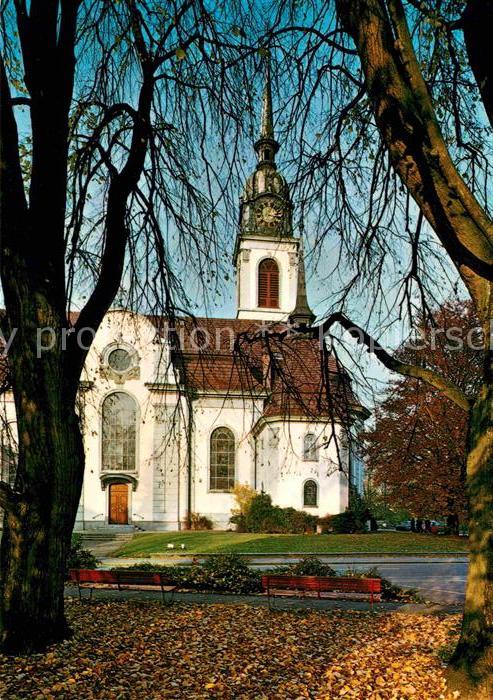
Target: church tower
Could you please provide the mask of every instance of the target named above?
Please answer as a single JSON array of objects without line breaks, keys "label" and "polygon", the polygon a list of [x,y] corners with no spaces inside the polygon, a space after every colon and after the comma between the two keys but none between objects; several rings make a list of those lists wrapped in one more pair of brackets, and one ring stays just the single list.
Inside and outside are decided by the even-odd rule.
[{"label": "church tower", "polygon": [[314,318],[306,299],[305,277],[299,238],[294,238],[292,226],[292,205],[288,186],[285,179],[277,170],[275,158],[279,145],[274,136],[272,100],[269,58],[265,62],[265,82],[263,96],[260,135],[254,146],[258,161],[255,171],[247,180],[240,204],[239,230],[235,247],[234,258],[237,274],[237,317],[270,321],[289,321],[309,325]]}]

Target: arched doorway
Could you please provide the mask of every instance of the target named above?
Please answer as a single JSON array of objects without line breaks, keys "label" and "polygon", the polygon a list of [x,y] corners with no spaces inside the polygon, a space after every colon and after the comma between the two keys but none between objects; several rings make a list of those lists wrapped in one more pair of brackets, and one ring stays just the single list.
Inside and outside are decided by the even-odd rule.
[{"label": "arched doorway", "polygon": [[129,501],[128,483],[120,482],[116,482],[109,485],[109,511],[108,520],[109,524],[115,524],[124,525],[128,524],[128,499]]}]

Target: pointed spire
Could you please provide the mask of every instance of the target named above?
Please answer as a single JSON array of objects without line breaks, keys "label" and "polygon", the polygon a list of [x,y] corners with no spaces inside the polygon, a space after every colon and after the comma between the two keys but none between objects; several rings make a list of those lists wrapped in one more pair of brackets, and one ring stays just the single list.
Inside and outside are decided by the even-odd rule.
[{"label": "pointed spire", "polygon": [[270,69],[270,56],[267,54],[264,60],[265,61],[264,70],[264,88],[262,102],[262,113],[260,137],[262,139],[274,139],[273,118],[271,80]]},{"label": "pointed spire", "polygon": [[298,254],[298,270],[296,306],[289,316],[289,320],[291,324],[297,327],[310,327],[316,318],[309,305],[307,296],[303,246],[303,239],[301,235]]},{"label": "pointed spire", "polygon": [[274,157],[280,147],[274,136],[273,119],[272,94],[270,68],[270,53],[266,50],[264,57],[264,88],[262,102],[262,109],[260,135],[258,140],[254,146],[258,156],[260,163],[265,162],[274,164]]}]

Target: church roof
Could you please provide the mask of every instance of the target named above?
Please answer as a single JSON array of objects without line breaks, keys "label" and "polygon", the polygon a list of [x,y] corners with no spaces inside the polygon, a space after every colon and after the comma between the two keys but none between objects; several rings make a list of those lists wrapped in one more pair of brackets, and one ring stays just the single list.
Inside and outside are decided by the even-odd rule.
[{"label": "church roof", "polygon": [[[333,416],[337,421],[347,418],[351,410],[359,407],[346,371],[330,353],[323,352],[319,339],[305,335],[291,334],[285,324],[269,325],[258,320],[205,318],[185,319],[177,319],[169,338],[175,347],[175,361],[183,384],[194,391],[202,393],[241,394],[246,398],[264,398],[264,418],[270,418],[275,416],[313,418]],[[162,333],[166,332],[166,319],[153,317],[153,321]]]},{"label": "church roof", "polygon": [[[332,355],[322,351],[320,341],[314,337],[290,333],[289,327],[283,324],[272,325],[258,320],[215,318],[176,318],[170,331],[170,320],[164,316],[148,315],[147,319],[152,323],[162,338],[167,338],[174,349],[174,361],[181,383],[193,392],[241,395],[247,400],[257,398],[264,401],[263,417],[308,418],[332,417],[336,420],[343,420],[361,407],[352,390],[348,374]],[[7,357],[0,360],[0,382],[5,384],[3,390],[7,389],[8,373]],[[76,322],[78,314],[71,315],[71,323]]]}]

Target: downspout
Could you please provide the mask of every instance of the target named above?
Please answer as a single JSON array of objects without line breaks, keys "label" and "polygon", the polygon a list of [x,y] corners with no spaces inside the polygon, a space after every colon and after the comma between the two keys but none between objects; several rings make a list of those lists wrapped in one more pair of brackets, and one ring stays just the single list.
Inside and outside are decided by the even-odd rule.
[{"label": "downspout", "polygon": [[186,398],[188,419],[187,428],[187,504],[186,527],[189,531],[191,528],[192,500],[192,486],[193,464],[193,440],[194,436],[193,417],[193,402],[196,398],[193,392],[185,388],[185,394]]},{"label": "downspout", "polygon": [[255,434],[253,438],[254,442],[254,489],[256,492],[257,488],[257,461],[258,457],[257,442],[257,437]]}]

